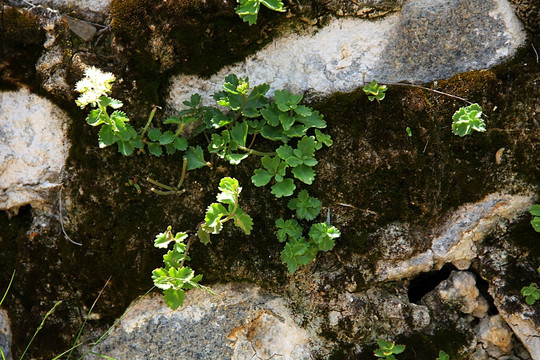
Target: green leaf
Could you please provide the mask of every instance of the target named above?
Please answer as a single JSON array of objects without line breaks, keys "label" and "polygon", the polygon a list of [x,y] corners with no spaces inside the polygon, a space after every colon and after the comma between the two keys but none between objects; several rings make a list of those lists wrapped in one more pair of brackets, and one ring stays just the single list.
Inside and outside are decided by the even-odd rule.
[{"label": "green leaf", "polygon": [[436,360],[450,360],[450,359],[449,355],[442,350],[440,350],[439,354]]},{"label": "green leaf", "polygon": [[118,145],[119,151],[122,155],[127,156],[131,155],[132,154],[134,150],[134,146],[132,142],[128,141],[118,141]]},{"label": "green leaf", "polygon": [[197,235],[200,241],[205,245],[207,245],[210,241],[210,233],[206,232],[202,227],[198,229]]},{"label": "green leaf", "polygon": [[298,105],[294,110],[295,113],[303,117],[306,117],[311,116],[312,112],[311,109],[306,106],[302,105]]},{"label": "green leaf", "polygon": [[294,239],[286,243],[284,249],[281,254],[282,263],[287,264],[288,270],[292,275],[301,265],[305,265],[314,259],[316,255],[317,250],[312,247],[308,244],[304,238],[300,238],[298,239]]},{"label": "green leaf", "polygon": [[279,90],[275,92],[275,101],[279,109],[284,112],[296,109],[298,103],[302,100],[303,96],[301,95],[293,95],[289,92],[285,90]]},{"label": "green leaf", "polygon": [[154,246],[157,248],[167,248],[170,242],[175,240],[170,235],[170,231],[171,227],[169,226],[166,232],[157,234],[154,242]]},{"label": "green leaf", "polygon": [[292,172],[295,177],[296,178],[300,180],[306,184],[310,185],[312,184],[315,177],[315,171],[310,167],[303,164],[292,169]]},{"label": "green leaf", "polygon": [[147,144],[149,152],[153,155],[158,157],[162,155],[162,146],[156,143],[148,142]]},{"label": "green leaf", "polygon": [[485,123],[482,118],[482,111],[481,107],[477,104],[473,104],[467,107],[463,107],[454,113],[453,117],[452,130],[455,135],[459,135],[461,137],[471,134],[473,130],[480,132],[486,132],[486,127]]},{"label": "green leaf", "polygon": [[193,147],[189,147],[184,156],[184,158],[188,160],[187,170],[191,170],[203,167],[208,165],[204,158],[204,154],[202,149],[199,145],[195,148]]},{"label": "green leaf", "polygon": [[92,109],[88,115],[86,119],[87,123],[92,126],[97,126],[101,124],[106,123],[106,118],[101,109],[97,108],[98,109]]},{"label": "green leaf", "polygon": [[263,108],[260,111],[264,118],[270,126],[275,127],[279,125],[280,123],[279,116],[284,113],[283,112],[279,110],[276,104],[277,103],[272,103],[268,104]]},{"label": "green leaf", "polygon": [[318,223],[312,225],[309,232],[309,236],[312,241],[316,244],[319,250],[326,251],[332,250],[335,244],[333,239],[337,238],[341,235],[339,230],[333,226],[326,223]]},{"label": "green leaf", "polygon": [[277,127],[274,127],[269,125],[265,125],[262,130],[261,135],[265,138],[274,141],[281,141],[286,142],[288,141],[288,137],[283,133],[283,130],[281,126]]},{"label": "green leaf", "polygon": [[225,155],[225,159],[232,165],[236,165],[240,164],[240,162],[248,157],[249,157],[250,154],[248,153],[238,154],[234,153],[230,153]]},{"label": "green leaf", "polygon": [[259,11],[260,5],[259,0],[238,0],[239,5],[235,8],[235,12],[241,17],[244,22],[248,22],[249,25],[253,25],[257,20],[257,16]]},{"label": "green leaf", "polygon": [[183,123],[182,119],[176,116],[171,116],[163,121],[164,124],[172,124],[181,125]]},{"label": "green leaf", "polygon": [[148,136],[150,140],[155,141],[159,141],[161,137],[161,132],[159,129],[155,128],[152,129],[148,131]]},{"label": "green leaf", "polygon": [[278,198],[285,196],[286,197],[292,195],[296,187],[293,180],[289,178],[285,178],[280,182],[278,182],[274,185],[272,187],[271,193]]},{"label": "green leaf", "polygon": [[187,148],[188,144],[187,140],[183,137],[177,137],[174,141],[173,145],[175,149],[181,151],[185,151]]},{"label": "green leaf", "polygon": [[163,260],[166,267],[168,269],[172,267],[179,267],[181,262],[185,257],[186,256],[182,253],[184,252],[173,251],[169,251],[163,256]]},{"label": "green leaf", "polygon": [[192,95],[191,94],[190,101],[184,101],[183,104],[191,108],[197,107],[199,105],[201,97],[198,93],[196,93]]},{"label": "green leaf", "polygon": [[398,354],[402,353],[405,349],[406,348],[405,345],[395,345],[395,347],[393,349],[393,354]]},{"label": "green leaf", "polygon": [[322,115],[317,111],[312,111],[311,115],[305,117],[301,116],[297,116],[295,117],[296,121],[303,123],[305,126],[309,128],[313,127],[321,129],[322,128],[326,128],[327,124],[326,123],[323,119],[323,115]]},{"label": "green leaf", "polygon": [[240,208],[238,208],[234,216],[233,215],[234,224],[238,227],[242,229],[246,235],[250,235],[253,227],[253,221],[251,217],[247,214],[243,213]]},{"label": "green leaf", "polygon": [[112,145],[113,144],[118,140],[115,136],[111,126],[107,124],[106,124],[104,125],[103,125],[98,134],[99,146],[101,148]]},{"label": "green leaf", "polygon": [[536,232],[540,232],[540,217],[536,216],[531,220],[531,224]]},{"label": "green leaf", "polygon": [[230,132],[231,138],[233,140],[239,145],[245,147],[248,131],[248,124],[245,122],[239,123],[237,122],[232,128]]},{"label": "green leaf", "polygon": [[301,190],[296,199],[291,199],[288,203],[288,207],[292,210],[296,210],[296,216],[300,219],[304,219],[310,221],[315,219],[319,215],[320,211],[321,202],[317,199],[313,197],[309,196],[307,190]]},{"label": "green leaf", "polygon": [[268,8],[275,11],[283,12],[285,11],[283,2],[279,0],[261,0],[260,2]]},{"label": "green leaf", "polygon": [[238,195],[241,191],[241,187],[236,179],[228,177],[220,179],[220,183],[218,188],[221,192],[217,196],[217,201],[227,204],[232,205],[236,204],[238,200]]},{"label": "green leaf", "polygon": [[384,99],[386,90],[387,90],[387,86],[385,85],[380,85],[375,81],[377,80],[372,80],[370,84],[364,86],[363,90],[366,95],[368,95],[368,100],[372,101],[376,99],[379,101]]},{"label": "green leaf", "polygon": [[267,185],[270,182],[274,175],[268,172],[267,170],[263,169],[256,169],[255,171],[254,169],[255,176],[254,174],[251,178],[252,183],[256,186],[259,187]]},{"label": "green leaf", "polygon": [[205,217],[205,224],[204,231],[208,232],[212,234],[217,234],[221,231],[222,227],[221,218],[228,215],[228,211],[222,204],[216,203],[212,203],[207,209]]},{"label": "green leaf", "polygon": [[175,139],[175,135],[174,133],[170,131],[167,131],[161,135],[159,139],[160,144],[162,145],[171,144]]},{"label": "green leaf", "polygon": [[334,143],[333,142],[330,135],[325,134],[320,131],[321,130],[315,129],[315,133],[317,142],[316,146],[316,150],[320,150],[318,149],[322,148],[322,144],[323,144],[329,147],[330,146]]},{"label": "green leaf", "polygon": [[278,228],[276,235],[280,242],[285,242],[288,238],[293,239],[299,239],[302,235],[302,228],[295,219],[291,219],[286,221],[280,218],[275,223]]},{"label": "green leaf", "polygon": [[530,214],[536,216],[540,216],[540,206],[538,203],[537,205],[533,205],[530,210]]},{"label": "green leaf", "polygon": [[166,289],[168,290],[164,290],[164,300],[167,305],[173,310],[175,310],[179,307],[183,305],[183,302],[185,298],[185,293],[184,291],[180,289],[176,290],[172,289]]}]

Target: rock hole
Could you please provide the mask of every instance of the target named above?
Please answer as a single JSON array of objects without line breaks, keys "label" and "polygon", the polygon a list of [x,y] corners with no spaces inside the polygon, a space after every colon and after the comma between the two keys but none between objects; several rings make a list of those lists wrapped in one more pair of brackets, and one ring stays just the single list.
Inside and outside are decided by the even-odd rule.
[{"label": "rock hole", "polygon": [[475,271],[471,269],[466,270],[468,271],[475,275],[476,283],[476,287],[478,288],[480,295],[484,297],[487,301],[489,306],[488,309],[488,315],[491,315],[490,316],[499,314],[499,312],[495,305],[494,300],[488,291],[489,285],[489,283],[484,279]]},{"label": "rock hole", "polygon": [[450,275],[452,270],[458,270],[455,266],[451,264],[446,264],[439,270],[425,273],[421,273],[413,279],[410,282],[408,290],[408,297],[410,302],[417,304],[423,297],[425,295],[431,291],[444,280],[448,279]]}]

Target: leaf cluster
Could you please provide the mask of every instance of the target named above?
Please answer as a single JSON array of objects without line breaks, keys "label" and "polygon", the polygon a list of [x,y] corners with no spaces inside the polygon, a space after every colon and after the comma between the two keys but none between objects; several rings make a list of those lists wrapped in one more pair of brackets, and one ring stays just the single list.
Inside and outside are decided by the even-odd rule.
[{"label": "leaf cluster", "polygon": [[237,0],[239,5],[235,8],[235,12],[241,17],[244,22],[248,22],[250,26],[257,22],[258,14],[260,9],[260,5],[262,4],[271,10],[281,12],[285,12],[284,3],[280,0]]},{"label": "leaf cluster", "polygon": [[379,85],[376,80],[372,80],[369,84],[365,85],[363,88],[364,93],[367,95],[369,100],[372,101],[376,100],[378,102],[382,101],[385,97],[387,89],[387,85]]},{"label": "leaf cluster", "polygon": [[168,251],[163,257],[165,267],[155,269],[152,273],[152,278],[156,287],[164,290],[164,300],[170,308],[175,309],[182,306],[185,296],[185,291],[194,288],[204,288],[198,283],[202,279],[202,275],[195,275],[191,268],[183,266],[184,262],[189,260],[186,250],[186,245],[183,241],[189,236],[183,232],[173,235],[171,226],[169,226],[166,231],[157,235],[154,243],[154,247],[167,249],[172,242],[174,248]]},{"label": "leaf cluster", "polygon": [[223,224],[232,219],[234,224],[242,230],[246,235],[250,234],[253,227],[253,219],[239,207],[239,195],[242,189],[236,179],[227,177],[221,179],[219,186],[220,193],[217,196],[217,202],[208,206],[205,216],[205,220],[198,230],[197,234],[200,240],[204,244],[210,243],[210,234],[219,234],[223,228]]},{"label": "leaf cluster", "polygon": [[540,300],[540,288],[538,288],[536,283],[531,283],[530,285],[522,288],[521,291],[522,295],[525,296],[527,304],[532,305],[538,300]]},{"label": "leaf cluster", "polygon": [[[143,143],[141,138],[129,123],[129,119],[126,114],[118,109],[122,107],[123,103],[106,95],[102,95],[97,102],[93,103],[96,108],[91,110],[86,119],[87,123],[92,126],[102,125],[98,135],[99,141],[99,147],[102,148],[117,143],[119,150],[123,155],[127,156],[132,154],[135,148],[143,148]],[[109,115],[109,108],[113,111]]]},{"label": "leaf cluster", "polygon": [[461,137],[471,134],[473,130],[480,132],[486,132],[486,125],[482,117],[482,108],[477,104],[473,104],[466,107],[462,107],[454,113],[453,117],[452,130],[455,135],[459,135]]},{"label": "leaf cluster", "polygon": [[337,228],[324,222],[311,225],[307,240],[303,235],[303,229],[296,219],[283,220],[281,218],[276,221],[277,230],[276,235],[280,242],[286,242],[284,249],[281,254],[282,263],[286,264],[289,271],[292,274],[301,266],[309,263],[314,259],[318,251],[328,251],[332,250],[335,244],[334,239],[338,238],[341,234]]},{"label": "leaf cluster", "polygon": [[450,360],[450,356],[445,352],[446,351],[440,350],[438,357],[437,356],[436,360]]},{"label": "leaf cluster", "polygon": [[383,358],[386,360],[396,360],[395,355],[402,353],[405,349],[405,345],[397,345],[393,342],[386,341],[382,339],[378,339],[379,349],[375,350],[374,355],[377,357]]}]

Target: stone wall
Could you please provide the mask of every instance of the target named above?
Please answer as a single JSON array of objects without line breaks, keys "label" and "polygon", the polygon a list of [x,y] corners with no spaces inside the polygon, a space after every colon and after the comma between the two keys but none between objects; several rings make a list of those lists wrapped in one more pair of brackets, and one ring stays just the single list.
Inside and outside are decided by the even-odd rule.
[{"label": "stone wall", "polygon": [[[288,1],[286,14],[262,10],[257,25],[249,26],[234,13],[235,1],[167,1],[145,0],[82,1],[2,0],[0,8],[0,292],[6,288],[14,269],[17,276],[0,309],[0,345],[7,359],[19,357],[46,314],[58,303],[29,349],[26,358],[50,359],[81,341],[75,352],[90,360],[102,355],[120,359],[371,359],[379,337],[407,345],[399,359],[435,359],[442,349],[453,359],[540,359],[540,313],[520,293],[521,288],[537,281],[540,262],[539,236],[530,225],[529,207],[539,202],[540,84],[538,1],[475,0],[341,1]],[[286,198],[276,199],[268,189],[252,186],[251,175],[261,162],[251,157],[236,167],[214,158],[212,167],[189,171],[181,195],[160,196],[153,193],[146,177],[176,185],[182,170],[182,154],[158,157],[139,153],[124,158],[114,146],[98,148],[98,130],[85,122],[89,110],[75,106],[75,85],[90,65],[116,74],[112,96],[121,100],[135,130],[143,128],[154,105],[159,106],[151,126],[164,129],[163,119],[179,113],[195,91],[208,106],[228,74],[249,77],[252,86],[269,83],[271,95],[280,88],[304,95],[304,102],[323,114],[334,145],[319,152],[314,184],[308,190],[322,202],[320,221],[329,221],[342,232],[333,248],[291,275],[280,261],[282,246],[274,236],[276,218],[292,216]],[[145,293],[152,287],[151,271],[162,264],[162,252],[153,247],[153,238],[171,224],[175,231],[192,228],[202,220],[223,176],[233,176],[241,182],[241,208],[255,219],[251,236],[227,226],[209,245],[193,243],[190,264],[216,296],[194,290],[188,291],[184,306],[174,312],[165,305],[160,292]],[[461,138],[451,134],[451,115],[468,101],[482,105],[488,131]],[[373,78],[390,86],[384,101],[369,102],[361,88]],[[202,135],[189,138],[190,146],[208,146]]]}]

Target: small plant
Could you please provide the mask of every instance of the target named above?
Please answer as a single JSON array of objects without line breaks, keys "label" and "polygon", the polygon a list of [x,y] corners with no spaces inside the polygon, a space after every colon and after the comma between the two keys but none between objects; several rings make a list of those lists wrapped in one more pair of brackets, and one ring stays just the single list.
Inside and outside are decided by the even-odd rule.
[{"label": "small plant", "polygon": [[382,339],[378,340],[379,349],[375,350],[374,355],[378,357],[383,358],[386,360],[396,360],[394,354],[398,354],[402,353],[405,349],[405,345],[395,345],[395,342],[390,342]]},{"label": "small plant", "polygon": [[248,22],[250,26],[256,23],[261,4],[273,11],[285,12],[284,5],[281,0],[237,0],[239,5],[235,8],[235,12],[241,17],[244,22]]},{"label": "small plant", "polygon": [[454,113],[453,117],[452,130],[455,135],[459,135],[461,137],[471,134],[473,130],[480,132],[486,132],[486,127],[485,123],[482,118],[482,108],[477,104],[473,104],[466,107],[462,107]]},{"label": "small plant", "polygon": [[335,245],[335,239],[341,235],[339,230],[333,226],[326,223],[318,223],[311,226],[308,236],[309,240],[303,237],[303,229],[295,219],[285,220],[280,218],[276,222],[277,229],[276,236],[280,242],[286,242],[285,247],[281,254],[282,263],[286,264],[289,272],[293,274],[300,266],[305,265],[312,261],[315,257],[318,251],[331,251]]},{"label": "small plant", "polygon": [[533,219],[531,220],[531,224],[534,229],[536,232],[540,232],[540,205],[533,205],[530,210],[530,214],[533,215]]},{"label": "small plant", "polygon": [[436,360],[450,360],[450,359],[449,355],[442,350],[440,350],[439,355]]},{"label": "small plant", "polygon": [[318,199],[310,196],[307,190],[301,190],[296,198],[292,199],[288,201],[288,207],[292,210],[296,211],[297,218],[306,220],[310,221],[315,219],[319,215],[320,211],[321,203]]},{"label": "small plant", "polygon": [[533,305],[536,301],[540,299],[540,288],[538,288],[536,283],[531,283],[530,285],[522,288],[521,291],[522,295],[525,296],[526,303],[530,305]]},{"label": "small plant", "polygon": [[411,127],[406,127],[406,132],[409,137],[412,137],[412,132],[410,128]]},{"label": "small plant", "polygon": [[[239,206],[239,196],[241,189],[236,179],[227,177],[220,180],[219,188],[220,192],[217,196],[217,202],[210,205],[207,209],[204,221],[189,235],[187,231],[174,234],[170,225],[165,232],[157,235],[154,243],[154,247],[167,249],[171,243],[174,249],[168,251],[163,257],[165,267],[155,269],[152,276],[155,286],[163,290],[165,303],[172,309],[176,309],[182,305],[185,298],[185,291],[194,288],[205,290],[212,293],[210,289],[199,284],[203,275],[196,275],[192,269],[183,265],[189,260],[188,253],[193,240],[197,237],[204,244],[208,244],[210,240],[210,234],[217,234],[221,232],[224,223],[231,220],[248,235],[251,233],[253,222],[250,216],[244,213]],[[187,244],[184,242],[188,239]]]},{"label": "small plant", "polygon": [[372,101],[376,100],[379,104],[385,97],[387,89],[387,85],[379,85],[376,80],[372,80],[369,84],[365,85],[363,89],[364,93],[367,95],[369,100]]}]

